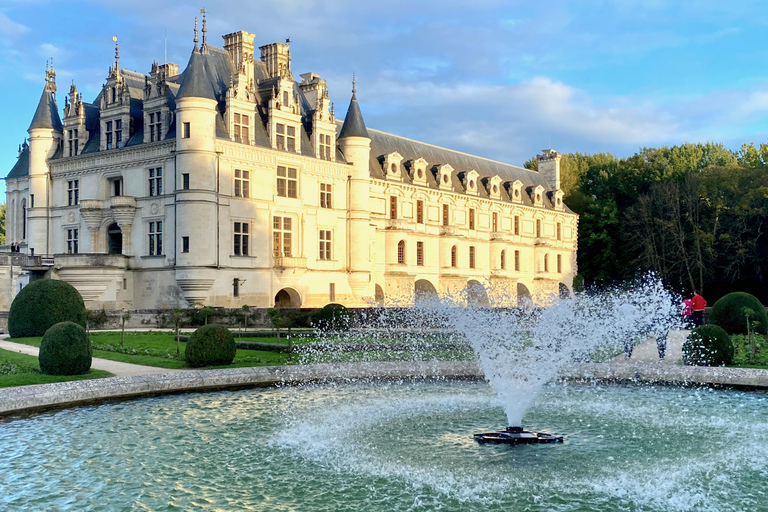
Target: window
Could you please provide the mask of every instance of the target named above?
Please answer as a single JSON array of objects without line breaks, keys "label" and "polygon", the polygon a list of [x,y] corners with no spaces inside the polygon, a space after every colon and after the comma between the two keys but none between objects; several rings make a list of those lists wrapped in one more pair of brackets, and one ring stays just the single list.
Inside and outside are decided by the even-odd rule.
[{"label": "window", "polygon": [[67,252],[71,254],[75,254],[79,252],[79,229],[67,229]]},{"label": "window", "polygon": [[562,255],[558,254],[557,257],[556,261],[557,267],[557,273],[562,273]]},{"label": "window", "polygon": [[397,255],[397,260],[398,264],[405,264],[405,242],[406,241],[402,240],[398,242]]},{"label": "window", "polygon": [[189,253],[189,236],[185,236],[183,237],[182,238],[182,248],[181,252],[184,253]]},{"label": "window", "polygon": [[476,259],[475,261],[476,253],[476,249],[474,246],[470,246],[469,249],[469,268],[473,269],[476,268]]},{"label": "window", "polygon": [[424,205],[423,201],[419,200],[418,199],[416,207],[417,205],[416,219],[417,223],[422,224],[424,223]]},{"label": "window", "polygon": [[182,126],[183,127],[182,134],[182,138],[190,138],[191,131],[190,122],[184,122]]},{"label": "window", "polygon": [[289,92],[287,91],[283,91],[282,94],[283,98],[282,101],[284,106],[287,106],[289,102]]},{"label": "window", "polygon": [[442,208],[442,222],[443,226],[449,226],[449,215],[450,211],[449,206],[450,205],[444,204]]},{"label": "window", "polygon": [[234,174],[234,195],[237,197],[242,197],[246,198],[249,197],[249,178],[250,176],[249,171],[243,170],[235,169]]},{"label": "window", "polygon": [[514,254],[514,270],[516,271],[520,271],[520,251],[515,249]]},{"label": "window", "polygon": [[556,230],[556,238],[557,240],[561,240],[562,238],[562,225],[561,223],[557,223]]},{"label": "window", "polygon": [[474,231],[475,227],[475,209],[471,208],[469,210],[469,229]]},{"label": "window", "polygon": [[419,266],[424,266],[424,242],[422,241],[417,241],[416,246],[416,264]]},{"label": "window", "polygon": [[331,230],[320,230],[319,235],[319,260],[331,260]]},{"label": "window", "polygon": [[505,250],[502,250],[500,254],[500,269],[505,270],[506,268],[506,254]]},{"label": "window", "polygon": [[115,196],[121,196],[122,194],[122,178],[119,178],[111,180],[112,195]]},{"label": "window", "polygon": [[332,303],[333,302],[336,300],[335,293],[335,283],[330,283],[329,286],[329,299]]},{"label": "window", "polygon": [[247,256],[249,253],[249,225],[245,222],[234,222],[234,255],[239,256]]},{"label": "window", "polygon": [[286,126],[285,124],[277,123],[276,126],[276,145],[278,150],[287,150],[292,152],[296,152],[296,128],[293,126]]},{"label": "window", "polygon": [[536,221],[536,237],[539,238],[541,237],[541,221],[542,220],[538,219]]},{"label": "window", "polygon": [[238,278],[234,278],[233,281],[233,297],[239,297],[239,293],[240,279]]},{"label": "window", "polygon": [[122,139],[122,120],[116,120],[114,121],[115,129],[115,147],[119,148],[123,146]]},{"label": "window", "polygon": [[289,217],[285,217],[273,216],[273,253],[274,257],[291,257],[292,253],[292,219]]},{"label": "window", "polygon": [[182,176],[182,189],[187,191],[190,187],[190,177],[189,173],[183,173]]},{"label": "window", "polygon": [[320,183],[320,207],[325,208],[332,208],[332,185],[330,184]]},{"label": "window", "polygon": [[112,131],[113,127],[113,121],[109,121],[105,123],[106,145],[106,149],[112,149],[113,145],[113,135]]},{"label": "window", "polygon": [[277,171],[277,195],[283,197],[297,198],[297,169],[293,168],[287,168],[283,166],[278,166]]},{"label": "window", "polygon": [[451,249],[451,267],[455,267],[454,268],[458,266],[458,254],[457,247],[455,244]]},{"label": "window", "polygon": [[548,272],[549,271],[548,258],[548,254],[545,254],[544,257],[544,272]]},{"label": "window", "polygon": [[149,192],[149,196],[155,196],[162,195],[162,168],[153,168],[148,171]]},{"label": "window", "polygon": [[319,158],[326,160],[331,160],[331,135],[320,134],[319,139],[320,146],[319,147]]},{"label": "window", "polygon": [[79,148],[78,129],[68,130],[68,140],[69,156],[75,156],[79,154]]},{"label": "window", "polygon": [[250,120],[248,115],[242,115],[238,113],[234,113],[234,136],[235,142],[240,142],[248,144],[250,140],[249,135],[249,122]]},{"label": "window", "polygon": [[111,102],[114,103],[116,102],[116,87],[112,87],[111,90],[111,98],[112,98]]},{"label": "window", "polygon": [[157,112],[158,113],[149,113],[149,141],[152,142],[160,141],[161,139],[162,128],[161,113]]},{"label": "window", "polygon": [[149,222],[149,255],[154,256],[162,255],[162,221],[158,221],[154,222]]},{"label": "window", "polygon": [[68,186],[68,205],[72,206],[73,205],[79,205],[79,180],[71,180],[67,182]]},{"label": "window", "polygon": [[35,207],[34,194],[30,194],[30,208],[34,208]]},{"label": "window", "polygon": [[515,216],[514,219],[514,235],[519,235],[520,233],[520,218],[519,216]]},{"label": "window", "polygon": [[498,215],[495,211],[492,214],[492,231],[497,233],[498,229]]},{"label": "window", "polygon": [[390,219],[397,219],[397,197],[395,196],[390,196],[390,210],[389,215]]}]

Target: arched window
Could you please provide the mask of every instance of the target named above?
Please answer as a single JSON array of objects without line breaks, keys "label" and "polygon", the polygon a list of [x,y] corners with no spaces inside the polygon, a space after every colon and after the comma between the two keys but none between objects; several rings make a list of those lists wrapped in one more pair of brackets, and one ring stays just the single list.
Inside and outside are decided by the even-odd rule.
[{"label": "arched window", "polygon": [[507,269],[506,268],[506,254],[505,250],[502,250],[500,254],[500,268],[503,270]]},{"label": "arched window", "polygon": [[405,242],[406,241],[402,240],[398,243],[398,253],[397,251],[398,264],[404,264],[405,262]]},{"label": "arched window", "polygon": [[451,267],[457,267],[457,247],[455,244],[451,249]]}]

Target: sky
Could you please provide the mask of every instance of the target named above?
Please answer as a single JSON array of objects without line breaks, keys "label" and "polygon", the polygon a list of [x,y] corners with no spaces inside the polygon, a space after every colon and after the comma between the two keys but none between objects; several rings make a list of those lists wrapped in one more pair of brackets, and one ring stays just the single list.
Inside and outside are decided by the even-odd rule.
[{"label": "sky", "polygon": [[[357,0],[230,0],[207,6],[209,44],[223,46],[222,35],[242,29],[254,33],[256,46],[290,38],[294,76],[311,71],[326,79],[339,118],[345,114],[350,99],[352,72],[357,76],[357,94],[367,127],[521,166],[548,146],[563,152],[610,152],[620,157],[629,156],[643,147],[714,141],[736,150],[745,142],[765,142],[768,135],[768,3],[763,0],[522,0],[518,1],[396,0],[369,2]],[[82,1],[0,0],[0,97],[4,102],[0,124],[0,175],[5,176],[13,166],[43,89],[46,63],[52,56],[57,76],[59,108],[73,80],[86,101],[94,101],[114,60],[113,35],[120,39],[120,66],[148,74],[153,60],[186,66],[193,46],[194,19],[205,5],[181,0]],[[0,202],[4,197],[4,182],[0,182]]]}]

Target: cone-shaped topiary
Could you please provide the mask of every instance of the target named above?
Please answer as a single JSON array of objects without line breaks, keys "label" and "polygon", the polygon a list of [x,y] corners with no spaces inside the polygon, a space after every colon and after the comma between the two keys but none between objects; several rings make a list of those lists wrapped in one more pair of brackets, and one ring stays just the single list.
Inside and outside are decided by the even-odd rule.
[{"label": "cone-shaped topiary", "polygon": [[21,290],[14,299],[9,312],[8,321],[9,334],[14,338],[23,337],[41,336],[52,326],[60,322],[70,321],[85,327],[86,323],[85,305],[78,291],[72,286],[64,281],[49,279],[40,279],[32,282]]},{"label": "cone-shaped topiary", "polygon": [[688,365],[707,366],[719,366],[731,364],[734,358],[735,350],[732,341],[726,331],[717,325],[705,324],[692,330],[683,345],[682,351],[684,364]]},{"label": "cone-shaped topiary", "polygon": [[188,366],[193,367],[198,367],[216,365],[227,365],[232,363],[236,353],[236,345],[233,335],[226,327],[216,324],[210,324],[198,328],[189,338],[185,351],[185,358]]},{"label": "cone-shaped topiary", "polygon": [[80,375],[88,372],[92,362],[92,347],[86,332],[83,327],[75,323],[67,321],[58,323],[54,325],[46,331],[42,339],[39,354],[39,363],[42,373],[52,375]]},{"label": "cone-shaped topiary", "polygon": [[729,334],[748,334],[747,322],[750,321],[749,330],[764,334],[768,333],[768,317],[765,308],[755,296],[744,292],[734,292],[726,295],[714,303],[707,322],[720,326]]}]

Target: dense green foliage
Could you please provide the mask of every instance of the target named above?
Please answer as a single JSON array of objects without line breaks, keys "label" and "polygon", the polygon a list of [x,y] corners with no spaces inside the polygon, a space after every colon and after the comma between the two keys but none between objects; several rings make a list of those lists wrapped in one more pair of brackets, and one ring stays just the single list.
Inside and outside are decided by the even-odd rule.
[{"label": "dense green foliage", "polygon": [[187,343],[185,354],[185,358],[189,367],[197,367],[219,365],[227,365],[233,362],[236,352],[236,345],[233,335],[226,327],[215,324],[208,324],[197,329],[190,337]]},{"label": "dense green foliage", "polygon": [[[746,144],[738,151],[730,151],[721,144],[685,144],[673,147],[645,148],[630,157],[621,159],[609,154],[567,154],[561,161],[562,186],[567,205],[580,215],[578,235],[578,267],[586,286],[610,285],[650,270],[687,296],[696,288],[711,302],[730,291],[748,291],[765,302],[768,298],[768,235],[764,226],[768,221],[768,144]],[[534,158],[525,165],[535,170],[537,164]]]},{"label": "dense green foliage", "polygon": [[750,294],[743,292],[732,292],[719,299],[713,306],[708,318],[710,323],[720,326],[730,334],[747,334],[752,331],[764,334],[768,333],[768,316],[764,307],[757,298]]},{"label": "dense green foliage", "polygon": [[686,365],[709,366],[719,366],[731,364],[735,353],[734,346],[728,334],[721,327],[710,324],[705,324],[692,330],[683,345],[683,361]]},{"label": "dense green foliage", "polygon": [[39,363],[42,373],[53,375],[82,375],[89,371],[92,360],[92,348],[85,329],[76,323],[67,321],[58,323],[54,325],[46,331],[42,339],[39,352]]},{"label": "dense green foliage", "polygon": [[321,330],[332,330],[339,331],[348,329],[351,317],[350,313],[343,305],[337,304],[328,304],[315,313],[312,320],[312,325]]},{"label": "dense green foliage", "polygon": [[32,282],[21,290],[14,299],[9,312],[8,325],[11,337],[18,337],[41,336],[53,325],[61,322],[70,321],[85,327],[86,323],[86,316],[84,303],[78,291],[69,284],[61,280],[43,279]]}]

